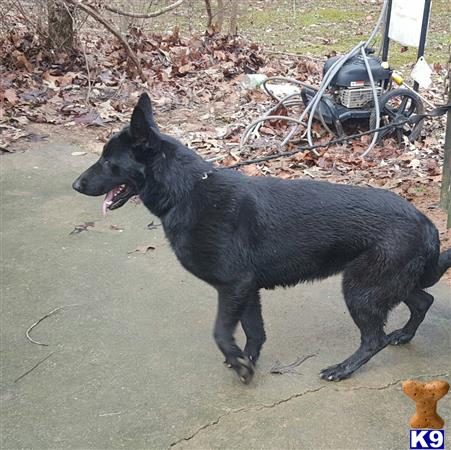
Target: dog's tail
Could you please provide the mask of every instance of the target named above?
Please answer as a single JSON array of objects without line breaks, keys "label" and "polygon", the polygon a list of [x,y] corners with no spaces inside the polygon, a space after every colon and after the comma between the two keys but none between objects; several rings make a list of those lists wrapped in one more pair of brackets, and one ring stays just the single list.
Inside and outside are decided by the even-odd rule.
[{"label": "dog's tail", "polygon": [[438,261],[436,260],[435,264],[427,264],[424,272],[420,280],[421,287],[424,289],[432,286],[437,283],[446,271],[447,269],[451,268],[451,248],[439,254]]}]

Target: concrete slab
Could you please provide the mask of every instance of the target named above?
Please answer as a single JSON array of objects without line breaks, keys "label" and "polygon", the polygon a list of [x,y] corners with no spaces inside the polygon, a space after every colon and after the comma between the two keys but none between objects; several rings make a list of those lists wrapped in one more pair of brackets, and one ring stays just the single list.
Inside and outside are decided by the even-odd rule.
[{"label": "concrete slab", "polygon": [[[402,348],[386,348],[351,379],[332,384],[318,379],[319,370],[350,355],[358,343],[358,333],[347,312],[339,291],[339,278],[286,290],[263,292],[263,307],[268,337],[253,384],[244,387],[233,373],[223,367],[222,359],[211,337],[216,305],[215,291],[180,268],[160,229],[146,229],[150,221],[159,222],[141,206],[129,205],[101,219],[101,200],[75,194],[70,183],[95,157],[70,155],[77,147],[48,145],[34,151],[2,157],[2,311],[1,448],[245,448],[408,448],[408,420],[415,407],[400,391],[400,382],[406,378],[450,379],[450,288],[442,283],[430,290],[437,299],[413,342]],[[311,352],[318,355],[306,361],[295,374],[272,375],[268,372],[276,360],[288,363]],[[32,332],[34,339],[50,345],[41,347],[26,341],[25,332],[30,325],[56,307],[71,305],[43,321]],[[401,306],[393,315],[388,326],[393,329],[406,321],[407,311]],[[440,403],[440,413],[451,422],[451,394]],[[78,234],[70,234],[75,226],[93,220],[96,226]],[[157,248],[144,254],[130,252],[146,243]],[[15,383],[19,377],[52,352],[48,359]]]}]

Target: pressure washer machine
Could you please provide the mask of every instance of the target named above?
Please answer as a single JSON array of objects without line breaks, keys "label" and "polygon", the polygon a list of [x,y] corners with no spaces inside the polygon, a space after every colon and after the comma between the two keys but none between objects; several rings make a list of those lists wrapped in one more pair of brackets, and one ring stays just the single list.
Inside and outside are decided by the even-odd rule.
[{"label": "pressure washer machine", "polygon": [[[393,123],[398,123],[414,114],[424,113],[424,105],[418,93],[418,83],[414,83],[414,89],[409,89],[399,74],[390,69],[388,61],[390,39],[394,39],[402,44],[418,47],[417,61],[424,61],[424,53],[431,6],[431,0],[387,0],[384,4],[384,9],[380,19],[383,25],[383,40],[380,57],[374,55],[374,50],[368,46],[369,39],[360,54],[352,55],[348,58],[335,56],[325,62],[323,76],[331,72],[335,64],[344,58],[344,63],[329,82],[315,112],[314,116],[326,125],[331,126],[340,137],[345,135],[344,125],[351,120],[369,120],[370,129]],[[375,141],[379,141],[389,133],[394,134],[400,144],[406,136],[411,143],[419,137],[423,125],[423,121],[414,125],[406,124],[398,126],[379,134]],[[304,103],[307,107],[318,92],[314,88],[304,87],[301,94]]]},{"label": "pressure washer machine", "polygon": [[[375,129],[376,119],[375,102],[368,72],[364,60],[360,54],[348,59],[331,81],[318,107],[315,117],[334,128],[339,137],[345,136],[344,124],[348,121],[356,121],[369,120],[369,126]],[[423,113],[424,107],[420,97],[413,91],[401,88],[393,89],[393,72],[387,64],[383,64],[380,58],[370,54],[367,59],[379,101],[379,114],[383,125],[397,122],[414,114]],[[401,143],[405,134],[411,142],[415,141],[421,132],[422,122],[412,126],[406,124],[393,130],[387,130],[387,133],[395,133],[397,140]],[[301,94],[303,102],[307,106],[318,91],[310,87],[303,87]],[[336,56],[327,60],[324,66],[323,74],[327,73],[333,65],[340,57]],[[380,133],[379,140],[385,136]]]},{"label": "pressure washer machine", "polygon": [[[420,136],[424,120],[412,123],[405,120],[413,115],[422,114],[425,108],[423,102],[435,107],[418,93],[419,80],[424,87],[431,83],[431,71],[424,58],[424,53],[431,7],[431,0],[384,0],[379,17],[371,34],[367,40],[360,42],[346,54],[329,58],[324,65],[323,78],[318,88],[291,78],[271,77],[261,82],[261,86],[277,103],[258,119],[251,123],[246,129],[241,140],[242,148],[251,136],[255,136],[263,122],[269,120],[285,120],[294,124],[281,143],[281,147],[294,140],[301,127],[306,127],[305,135],[310,146],[313,146],[312,119],[319,120],[328,131],[341,138],[346,136],[349,126],[366,120],[370,130],[375,130],[372,140],[362,157],[366,155],[379,141],[390,134],[401,143],[407,138],[411,143]],[[418,48],[417,62],[411,76],[416,80],[413,88],[407,85],[400,74],[391,69],[388,60],[389,48],[391,39],[403,45]],[[270,91],[270,84],[283,81],[298,90],[280,98]],[[304,109],[299,117],[286,116],[278,114],[279,108],[287,108],[299,104],[303,105]],[[380,49],[376,52],[373,47],[379,31],[383,29]],[[413,76],[416,69],[418,76]]]}]

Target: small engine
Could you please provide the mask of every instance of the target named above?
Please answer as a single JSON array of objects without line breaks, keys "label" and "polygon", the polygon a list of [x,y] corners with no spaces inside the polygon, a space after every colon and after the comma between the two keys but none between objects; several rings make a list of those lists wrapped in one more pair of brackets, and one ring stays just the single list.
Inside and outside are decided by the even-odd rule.
[{"label": "small engine", "polygon": [[[330,84],[329,94],[333,96],[335,102],[349,109],[364,108],[374,107],[374,98],[368,74],[362,56],[358,55],[353,57],[344,64],[332,80]],[[391,70],[382,66],[380,60],[374,56],[368,56],[368,63],[374,80],[379,97],[390,79],[392,72]],[[323,74],[327,73],[330,68],[340,57],[336,56],[327,60],[324,66]]]},{"label": "small engine", "polygon": [[[315,112],[315,118],[329,125],[333,125],[339,134],[343,134],[343,123],[350,120],[369,119],[374,108],[374,97],[365,63],[361,55],[356,55],[343,64],[331,81]],[[392,70],[383,66],[379,58],[371,55],[372,50],[368,48],[367,53],[368,64],[373,77],[378,97],[387,90],[392,76]],[[306,85],[301,92],[303,103],[307,107],[317,93],[316,89]],[[324,65],[323,76],[329,71],[332,66],[340,57],[336,56],[328,59]]]}]

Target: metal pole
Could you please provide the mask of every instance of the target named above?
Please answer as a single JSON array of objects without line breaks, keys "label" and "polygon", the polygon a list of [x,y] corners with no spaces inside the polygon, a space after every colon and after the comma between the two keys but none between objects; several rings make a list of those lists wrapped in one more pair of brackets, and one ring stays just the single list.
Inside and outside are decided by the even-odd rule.
[{"label": "metal pole", "polygon": [[[431,5],[431,0],[425,0],[422,24],[422,28],[421,32],[419,45],[418,49],[417,60],[424,55],[426,41],[428,29],[429,20]],[[419,85],[416,81],[413,86],[414,90],[418,92]]]},{"label": "metal pole", "polygon": [[383,62],[388,62],[389,43],[390,45],[389,30],[391,17],[392,5],[392,0],[389,0],[387,6],[387,10],[386,14],[384,31],[383,40],[382,61]]}]

